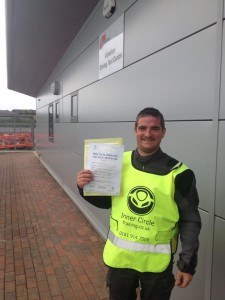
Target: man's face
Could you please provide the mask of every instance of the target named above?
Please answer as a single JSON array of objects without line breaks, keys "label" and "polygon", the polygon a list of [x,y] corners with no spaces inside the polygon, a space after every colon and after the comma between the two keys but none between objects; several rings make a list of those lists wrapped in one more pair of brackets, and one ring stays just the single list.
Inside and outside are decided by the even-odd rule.
[{"label": "man's face", "polygon": [[161,141],[165,134],[166,130],[161,127],[160,118],[155,117],[151,116],[144,116],[146,117],[141,117],[138,121],[137,128],[135,129],[135,133],[137,141],[137,147],[138,151],[141,156],[148,156],[153,154],[159,149]]}]

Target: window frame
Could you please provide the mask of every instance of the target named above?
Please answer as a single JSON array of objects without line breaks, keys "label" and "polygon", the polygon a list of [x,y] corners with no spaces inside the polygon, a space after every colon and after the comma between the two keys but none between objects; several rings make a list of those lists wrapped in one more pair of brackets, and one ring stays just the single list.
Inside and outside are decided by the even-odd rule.
[{"label": "window frame", "polygon": [[53,103],[50,103],[48,106],[48,140],[53,143],[54,141],[54,113],[53,115],[54,110]]},{"label": "window frame", "polygon": [[[71,94],[71,122],[76,123],[78,122],[78,91],[77,91]],[[76,104],[74,100],[76,99]],[[75,107],[75,110],[74,109]],[[74,113],[75,112],[75,115]]]}]

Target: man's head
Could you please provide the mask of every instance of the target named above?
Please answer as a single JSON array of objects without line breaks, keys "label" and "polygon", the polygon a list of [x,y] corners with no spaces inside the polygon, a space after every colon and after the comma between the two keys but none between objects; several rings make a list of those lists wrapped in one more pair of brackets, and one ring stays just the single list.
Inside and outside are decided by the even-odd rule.
[{"label": "man's head", "polygon": [[137,127],[138,122],[141,117],[150,116],[156,117],[160,119],[160,121],[162,129],[165,129],[165,123],[164,118],[162,114],[159,110],[152,107],[149,107],[145,108],[139,112],[136,118],[135,125],[135,130]]},{"label": "man's head", "polygon": [[166,130],[165,125],[164,118],[160,111],[152,107],[148,107],[139,112],[136,118],[135,129],[134,129],[137,141],[137,147],[138,151],[141,156],[148,156],[153,154],[159,149],[161,141],[165,134]]}]

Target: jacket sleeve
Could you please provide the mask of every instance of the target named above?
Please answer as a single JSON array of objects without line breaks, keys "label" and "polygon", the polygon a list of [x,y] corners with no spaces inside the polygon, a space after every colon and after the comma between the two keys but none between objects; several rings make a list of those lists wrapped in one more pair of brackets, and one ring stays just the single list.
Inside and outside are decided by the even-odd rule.
[{"label": "jacket sleeve", "polygon": [[78,187],[79,192],[82,197],[89,203],[96,207],[100,208],[107,209],[111,208],[111,196],[84,196],[83,191],[83,189],[81,189]]},{"label": "jacket sleeve", "polygon": [[178,175],[175,180],[175,200],[178,206],[180,218],[179,221],[179,229],[181,245],[181,251],[179,254],[179,259],[177,263],[178,269],[183,272],[194,274],[197,263],[197,254],[199,246],[199,235],[201,228],[201,221],[198,209],[199,200],[197,191],[196,186],[196,182],[194,174],[191,170],[187,170],[182,173]]}]

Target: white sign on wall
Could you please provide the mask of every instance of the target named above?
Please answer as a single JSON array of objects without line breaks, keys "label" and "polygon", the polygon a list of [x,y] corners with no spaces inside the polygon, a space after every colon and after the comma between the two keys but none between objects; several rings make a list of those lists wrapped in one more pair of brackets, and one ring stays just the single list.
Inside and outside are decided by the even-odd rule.
[{"label": "white sign on wall", "polygon": [[113,73],[123,68],[123,53],[124,19],[124,15],[123,15],[103,33],[99,37],[99,79],[103,78],[108,75]]}]

